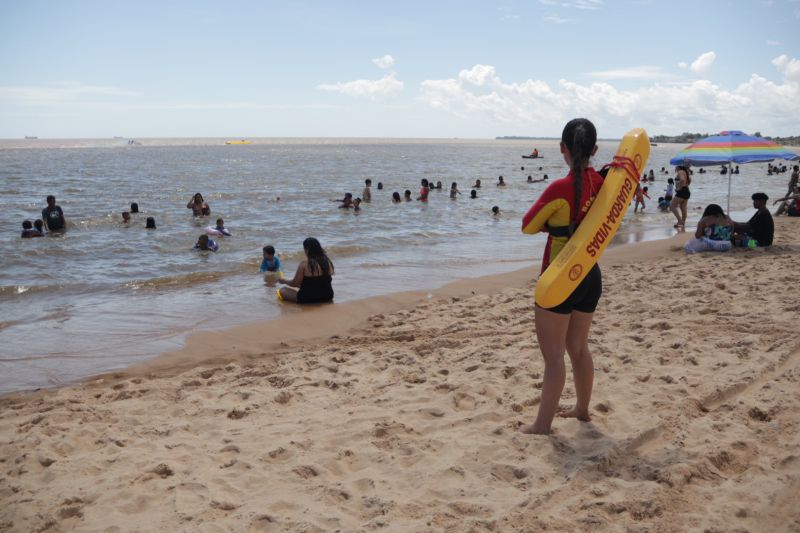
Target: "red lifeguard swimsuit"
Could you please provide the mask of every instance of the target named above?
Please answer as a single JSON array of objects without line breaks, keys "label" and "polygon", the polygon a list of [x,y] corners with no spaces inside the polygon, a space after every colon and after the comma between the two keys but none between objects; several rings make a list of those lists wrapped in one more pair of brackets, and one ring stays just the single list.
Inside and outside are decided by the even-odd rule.
[{"label": "red lifeguard swimsuit", "polygon": [[[522,232],[528,234],[534,234],[546,229],[545,224],[549,228],[559,228],[568,227],[572,219],[572,210],[574,203],[574,191],[573,174],[571,171],[567,176],[551,183],[522,219]],[[584,171],[582,187],[583,204],[574,221],[577,224],[581,222],[603,184],[603,178],[591,166]],[[552,260],[557,256],[568,240],[569,236],[557,236],[549,235],[542,262],[542,273],[546,270]]]}]

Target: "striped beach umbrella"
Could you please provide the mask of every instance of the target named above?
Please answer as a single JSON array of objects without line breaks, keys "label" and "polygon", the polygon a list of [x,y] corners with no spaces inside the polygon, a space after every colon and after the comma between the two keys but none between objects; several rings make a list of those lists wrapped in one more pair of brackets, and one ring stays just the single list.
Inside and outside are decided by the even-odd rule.
[{"label": "striped beach umbrella", "polygon": [[747,135],[741,131],[725,131],[698,141],[683,150],[669,161],[671,165],[678,166],[706,166],[729,165],[728,202],[728,212],[730,205],[731,165],[736,164],[743,164],[757,162],[768,162],[776,159],[793,160],[800,160],[800,155],[769,140],[754,136]]}]

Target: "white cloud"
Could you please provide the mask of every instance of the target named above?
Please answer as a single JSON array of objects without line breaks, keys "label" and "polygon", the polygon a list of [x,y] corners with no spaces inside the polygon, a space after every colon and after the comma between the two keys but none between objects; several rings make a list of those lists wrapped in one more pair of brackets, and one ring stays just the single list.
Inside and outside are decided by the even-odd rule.
[{"label": "white cloud", "polygon": [[590,72],[589,76],[599,79],[613,80],[617,79],[636,80],[650,80],[671,78],[672,76],[664,72],[661,67],[644,65],[642,66],[631,67],[601,71]]},{"label": "white cloud", "polygon": [[688,64],[685,62],[682,61],[678,63],[678,67],[681,68],[688,68]]},{"label": "white cloud", "polygon": [[478,65],[461,71],[457,78],[422,81],[419,99],[432,108],[467,119],[483,122],[487,129],[500,129],[510,124],[518,130],[528,129],[541,134],[557,134],[566,121],[576,116],[587,116],[601,125],[605,135],[620,134],[632,127],[641,126],[657,132],[706,131],[732,126],[748,131],[792,131],[796,126],[794,120],[800,113],[800,60],[781,56],[772,62],[785,79],[775,83],[757,75],[731,89],[720,87],[707,80],[698,80],[665,84],[655,83],[631,90],[621,90],[605,80],[582,85],[562,78],[554,86],[542,80],[529,79],[519,82],[503,82],[492,65]]},{"label": "white cloud", "polygon": [[357,97],[367,97],[371,99],[375,99],[382,96],[387,96],[396,94],[402,91],[404,86],[403,82],[396,79],[394,71],[377,80],[369,80],[363,79],[346,82],[340,82],[333,84],[322,84],[318,86],[318,89],[329,92],[337,92]]},{"label": "white cloud", "polygon": [[800,82],[800,61],[796,58],[790,58],[784,54],[772,60],[772,63],[786,79],[795,82]]},{"label": "white cloud", "polygon": [[698,74],[703,75],[709,72],[716,58],[716,52],[710,51],[702,54],[693,62],[690,67],[692,71]]},{"label": "white cloud", "polygon": [[772,46],[779,46],[780,44],[780,42],[776,40],[767,40],[766,43],[767,45]]},{"label": "white cloud", "polygon": [[395,63],[395,58],[388,54],[381,57],[372,59],[372,62],[380,68],[384,69],[392,67]]},{"label": "white cloud", "polygon": [[564,24],[572,22],[572,19],[562,17],[557,14],[551,14],[544,17],[543,21],[558,24]]}]

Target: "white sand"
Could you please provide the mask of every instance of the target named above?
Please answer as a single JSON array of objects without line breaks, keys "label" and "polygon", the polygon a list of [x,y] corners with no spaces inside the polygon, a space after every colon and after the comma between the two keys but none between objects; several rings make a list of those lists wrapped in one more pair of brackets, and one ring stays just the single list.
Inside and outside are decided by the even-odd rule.
[{"label": "white sand", "polygon": [[[297,313],[278,324],[257,324],[192,339],[185,350],[131,371],[52,391],[7,396],[0,401],[0,531],[332,531],[336,530],[445,531],[629,530],[634,531],[800,531],[800,302],[797,291],[800,220],[777,220],[777,245],[771,250],[687,256],[671,249],[687,237],[611,249],[602,260],[605,289],[590,338],[597,370],[590,423],[556,419],[554,436],[524,436],[515,429],[535,416],[543,365],[534,336],[531,270],[502,277],[459,283],[435,293],[432,299],[413,293]],[[563,405],[572,401],[569,378]]]}]

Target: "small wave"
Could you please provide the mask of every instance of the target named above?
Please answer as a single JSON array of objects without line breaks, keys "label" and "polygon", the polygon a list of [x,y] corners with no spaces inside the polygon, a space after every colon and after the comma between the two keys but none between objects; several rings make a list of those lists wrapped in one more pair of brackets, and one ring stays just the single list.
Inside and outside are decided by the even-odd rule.
[{"label": "small wave", "polygon": [[229,275],[229,272],[218,272],[195,272],[181,275],[160,277],[143,280],[135,280],[125,283],[125,287],[136,290],[180,289],[203,284],[216,282]]},{"label": "small wave", "polygon": [[36,294],[56,290],[62,287],[55,285],[30,285],[21,284],[17,285],[0,286],[0,299],[13,298],[24,294],[26,295]]}]

